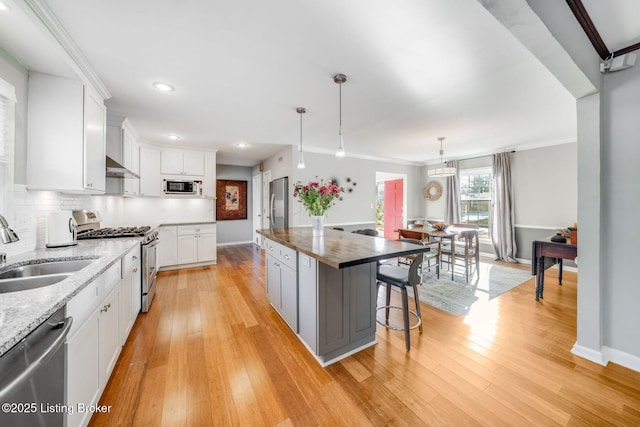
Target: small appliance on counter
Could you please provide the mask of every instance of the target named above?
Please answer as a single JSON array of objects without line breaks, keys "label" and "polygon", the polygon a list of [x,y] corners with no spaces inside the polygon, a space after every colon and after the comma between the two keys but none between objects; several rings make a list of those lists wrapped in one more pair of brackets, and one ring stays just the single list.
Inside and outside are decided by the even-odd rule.
[{"label": "small appliance on counter", "polygon": [[63,247],[77,244],[77,223],[73,216],[71,211],[54,211],[49,213],[47,224],[47,240],[46,247],[49,248]]}]

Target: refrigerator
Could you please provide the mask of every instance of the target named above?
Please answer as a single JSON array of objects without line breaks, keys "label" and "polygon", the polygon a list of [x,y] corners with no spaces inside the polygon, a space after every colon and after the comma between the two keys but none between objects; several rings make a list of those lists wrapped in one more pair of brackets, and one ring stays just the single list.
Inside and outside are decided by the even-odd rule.
[{"label": "refrigerator", "polygon": [[270,196],[269,198],[270,202],[269,209],[270,227],[271,229],[280,228],[288,228],[289,224],[288,219],[288,202],[289,194],[288,177],[285,177],[277,179],[270,182]]}]

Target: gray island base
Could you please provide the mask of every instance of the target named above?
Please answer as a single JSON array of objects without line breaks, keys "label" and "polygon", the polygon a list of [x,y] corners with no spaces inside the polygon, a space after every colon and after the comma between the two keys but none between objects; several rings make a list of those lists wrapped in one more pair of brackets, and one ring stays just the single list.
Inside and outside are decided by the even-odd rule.
[{"label": "gray island base", "polygon": [[289,228],[257,231],[265,237],[267,272],[267,296],[273,306],[322,366],[327,366],[375,344],[376,320],[376,274],[378,261],[399,256],[418,253],[429,249],[409,243],[327,229],[322,237],[312,236],[311,228]]}]

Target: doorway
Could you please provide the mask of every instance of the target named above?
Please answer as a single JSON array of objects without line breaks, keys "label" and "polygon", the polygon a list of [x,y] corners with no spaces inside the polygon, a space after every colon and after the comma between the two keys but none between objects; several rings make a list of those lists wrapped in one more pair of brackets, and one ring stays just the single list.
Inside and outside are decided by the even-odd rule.
[{"label": "doorway", "polygon": [[406,175],[402,174],[397,174],[378,172],[376,174],[377,191],[376,210],[376,227],[381,234],[386,238],[393,239],[397,239],[398,235],[396,229],[403,228],[406,224],[406,217],[405,213],[407,208],[406,200],[407,196],[406,181]]}]

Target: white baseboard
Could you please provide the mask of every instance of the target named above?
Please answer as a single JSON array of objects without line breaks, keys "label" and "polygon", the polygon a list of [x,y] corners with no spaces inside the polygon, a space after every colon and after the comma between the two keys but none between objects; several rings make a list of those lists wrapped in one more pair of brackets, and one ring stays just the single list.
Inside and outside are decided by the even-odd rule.
[{"label": "white baseboard", "polygon": [[600,351],[594,350],[590,348],[579,345],[577,343],[572,347],[571,352],[577,356],[581,357],[603,366],[606,366],[608,362],[605,355],[602,350]]},{"label": "white baseboard", "polygon": [[609,361],[620,365],[638,372],[640,372],[640,357],[632,355],[622,351],[605,347],[603,347],[603,351],[604,349],[608,355],[608,359]]},{"label": "white baseboard", "polygon": [[618,350],[610,348],[606,346],[601,347],[600,351],[581,346],[576,343],[571,350],[571,353],[606,367],[609,362],[612,362],[640,373],[640,357]]},{"label": "white baseboard", "polygon": [[250,240],[248,241],[229,242],[223,243],[217,243],[217,247],[230,246],[239,245],[250,244],[254,243],[254,242]]}]

